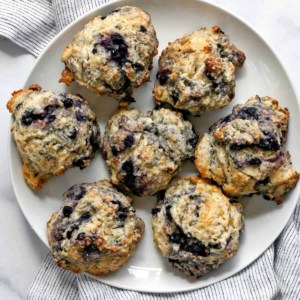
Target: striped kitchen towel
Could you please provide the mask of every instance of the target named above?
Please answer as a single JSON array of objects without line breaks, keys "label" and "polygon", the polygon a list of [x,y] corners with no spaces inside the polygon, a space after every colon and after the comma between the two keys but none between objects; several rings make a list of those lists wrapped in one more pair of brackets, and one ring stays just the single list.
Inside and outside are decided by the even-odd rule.
[{"label": "striped kitchen towel", "polygon": [[[273,245],[268,248],[258,259],[245,269],[234,276],[208,287],[190,292],[171,294],[152,294],[135,292],[114,288],[94,280],[84,275],[76,275],[58,268],[49,254],[43,263],[28,294],[28,299],[88,299],[115,300],[119,299],[136,300],[173,299],[177,300],[190,299],[252,299],[277,299],[300,300],[300,204],[298,203],[297,207],[287,226]],[[111,1],[109,0],[0,0],[0,35],[11,40],[31,53],[37,56],[57,33],[68,24],[81,15],[95,7]]]}]

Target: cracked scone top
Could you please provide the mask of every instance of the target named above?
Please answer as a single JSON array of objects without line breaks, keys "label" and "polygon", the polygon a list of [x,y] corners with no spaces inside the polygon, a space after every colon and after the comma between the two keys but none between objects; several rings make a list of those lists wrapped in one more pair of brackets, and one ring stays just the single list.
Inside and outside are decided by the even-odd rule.
[{"label": "cracked scone top", "polygon": [[284,150],[285,143],[287,138],[289,114],[288,109],[280,107],[277,100],[267,97],[256,97],[251,98],[244,104],[240,104],[235,106],[231,114],[219,121],[210,128],[210,132],[205,134],[199,142],[195,155],[196,159],[195,164],[201,175],[201,177],[213,179],[223,190],[228,196],[235,197],[244,196],[259,193],[263,194],[264,198],[274,200],[279,204],[282,202],[284,193],[295,186],[299,178],[299,174],[293,170],[289,152]]},{"label": "cracked scone top", "polygon": [[144,232],[144,223],[140,218],[136,216],[135,211],[131,205],[131,199],[118,192],[108,180],[102,180],[94,183],[75,185],[65,192],[62,206],[57,212],[53,214],[47,225],[48,229],[48,239],[52,254],[57,263],[60,267],[77,273],[82,272],[87,272],[97,275],[103,275],[116,270],[123,266],[127,260],[134,252]]},{"label": "cracked scone top", "polygon": [[62,61],[66,64],[60,81],[70,85],[73,80],[100,95],[105,94],[110,94],[116,96],[119,101],[128,102],[132,101],[131,95],[133,87],[138,87],[149,79],[152,66],[153,58],[157,53],[158,43],[155,30],[151,23],[151,17],[145,12],[136,7],[124,6],[117,9],[105,16],[98,16],[88,23],[86,25],[84,29],[76,34],[73,40],[65,49],[62,55]]},{"label": "cracked scone top", "polygon": [[222,193],[221,189],[213,185],[207,180],[196,177],[187,177],[180,179],[174,179],[165,192],[164,198],[159,200],[156,206],[152,211],[152,225],[154,236],[154,242],[164,257],[168,258],[170,263],[176,268],[188,276],[196,277],[197,278],[216,268],[221,264],[235,255],[238,251],[239,239],[240,234],[244,226],[244,222],[241,205],[238,203],[230,203],[229,199]]},{"label": "cracked scone top", "polygon": [[243,52],[230,43],[228,36],[224,34],[218,26],[215,26],[210,29],[202,28],[190,34],[188,34],[172,42],[163,50],[159,60],[159,68],[153,92],[153,96],[158,104],[168,103],[177,109],[186,111],[195,116],[199,116],[208,111],[221,108],[227,105],[231,101],[234,96],[235,76],[236,69],[242,66],[245,60],[245,56]]},{"label": "cracked scone top", "polygon": [[95,151],[99,148],[100,136],[100,131],[97,121],[96,116],[89,107],[87,101],[81,97],[66,93],[58,93],[50,91],[41,91],[41,87],[34,85],[27,89],[14,92],[7,106],[13,117],[11,130],[19,152],[23,161],[23,173],[26,181],[31,188],[35,189],[42,188],[43,184],[53,175],[60,175],[67,169],[74,166],[80,167],[81,169],[89,165],[94,156]]},{"label": "cracked scone top", "polygon": [[111,179],[113,184],[136,195],[152,195],[160,190],[165,189],[172,178],[178,171],[183,161],[193,157],[195,148],[197,141],[197,137],[190,122],[183,119],[182,114],[164,108],[157,110],[153,110],[145,114],[136,109],[124,109],[120,110],[111,118],[107,124],[105,132],[101,140],[101,149],[111,175]]}]

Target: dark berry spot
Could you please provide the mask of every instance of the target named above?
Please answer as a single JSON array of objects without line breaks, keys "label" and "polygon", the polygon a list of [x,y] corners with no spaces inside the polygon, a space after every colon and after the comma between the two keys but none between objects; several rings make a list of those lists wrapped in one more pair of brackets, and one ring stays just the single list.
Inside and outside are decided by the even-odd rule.
[{"label": "dark berry spot", "polygon": [[147,29],[142,25],[141,24],[140,31],[144,33],[147,32]]},{"label": "dark berry spot", "polygon": [[253,157],[255,158],[252,158],[249,160],[248,161],[249,164],[252,165],[259,165],[263,162],[257,157]]},{"label": "dark berry spot", "polygon": [[83,255],[85,259],[95,259],[100,255],[100,251],[96,245],[95,244],[91,244],[91,245],[85,247],[83,251]]},{"label": "dark berry spot", "polygon": [[205,74],[207,78],[211,81],[214,81],[216,79],[208,72],[205,73]]},{"label": "dark berry spot", "polygon": [[246,144],[232,143],[230,146],[230,150],[240,150],[244,148],[250,146]]},{"label": "dark berry spot", "polygon": [[[126,77],[125,81],[123,85],[120,89],[116,90],[116,92],[119,96],[120,95],[124,93],[128,95],[129,94],[130,94],[131,87],[131,83],[129,79]],[[124,98],[123,96],[122,102],[129,102],[127,103],[135,102],[133,98],[130,96],[125,96]]]},{"label": "dark berry spot", "polygon": [[47,119],[49,124],[50,123],[51,123],[55,121],[56,120],[56,116],[54,115],[49,115]]},{"label": "dark berry spot", "polygon": [[258,147],[259,147],[265,150],[269,150],[276,151],[280,149],[280,146],[278,142],[274,136],[270,133],[267,134],[269,135],[265,138],[260,140]]},{"label": "dark berry spot", "polygon": [[221,249],[222,247],[220,243],[216,243],[218,244],[209,244],[208,247],[210,248],[217,249]]},{"label": "dark berry spot", "polygon": [[30,111],[26,110],[23,115],[22,118],[21,122],[22,122],[23,125],[27,126],[31,125],[34,120],[34,115],[32,110]]},{"label": "dark berry spot", "polygon": [[158,214],[160,212],[161,208],[153,208],[151,211],[151,213],[153,216]]},{"label": "dark berry spot", "polygon": [[131,147],[133,145],[134,141],[134,137],[133,135],[130,135],[126,136],[126,137],[124,141],[124,147],[127,148]]},{"label": "dark berry spot", "polygon": [[194,136],[191,138],[187,140],[187,144],[189,145],[194,149],[195,149],[198,142],[198,137],[193,127],[192,131],[193,129]]},{"label": "dark berry spot", "polygon": [[67,99],[63,99],[62,101],[65,108],[69,108],[73,106],[73,99],[69,98],[65,98]]},{"label": "dark berry spot", "polygon": [[200,256],[207,256],[209,253],[209,249],[205,247],[203,243],[195,238],[189,237],[180,231],[179,233],[174,233],[169,237],[171,242],[175,243],[180,245],[180,249]]},{"label": "dark berry spot", "polygon": [[257,181],[254,186],[255,191],[256,190],[260,189],[260,187],[268,184],[269,183],[269,179],[267,176],[265,179]]},{"label": "dark berry spot", "polygon": [[258,119],[258,112],[256,107],[243,107],[238,113],[238,117],[241,119],[246,119],[244,120],[253,119]]},{"label": "dark berry spot", "polygon": [[143,71],[144,70],[144,66],[142,64],[138,63],[134,63],[133,65],[132,63],[132,66],[135,70],[137,72]]},{"label": "dark berry spot", "polygon": [[85,238],[85,234],[86,233],[83,232],[79,233],[76,239],[77,240],[83,240]]},{"label": "dark berry spot", "polygon": [[88,219],[92,216],[90,212],[84,212],[86,213],[82,214],[78,220],[78,222],[82,223],[81,222]]},{"label": "dark berry spot", "polygon": [[[110,37],[106,37],[100,36],[100,40],[99,44],[110,54],[110,58],[116,62],[120,65],[122,65],[126,62],[126,58],[128,55],[128,47],[124,40],[124,38],[118,33],[113,33]],[[94,48],[96,48],[98,44],[97,42],[95,45],[94,43]]]},{"label": "dark berry spot", "polygon": [[95,137],[93,133],[92,133],[89,139],[89,142],[91,145],[94,153],[95,152],[99,149],[99,146],[98,137]]},{"label": "dark berry spot", "polygon": [[106,18],[106,16],[102,16],[101,19],[101,20],[105,20]]},{"label": "dark berry spot", "polygon": [[68,137],[73,140],[76,138],[77,134],[77,129],[76,128],[72,128],[72,130],[68,133]]},{"label": "dark berry spot", "polygon": [[70,239],[72,235],[73,231],[69,230],[71,231],[67,231],[66,236],[69,240]]},{"label": "dark berry spot", "polygon": [[119,221],[123,221],[127,218],[129,210],[128,207],[124,207],[121,202],[117,200],[114,200],[110,202],[118,206],[118,208],[116,212],[116,219]]},{"label": "dark berry spot", "polygon": [[171,98],[173,99],[174,104],[176,104],[178,102],[179,98],[179,93],[177,91],[173,91],[171,94]]},{"label": "dark berry spot", "polygon": [[163,85],[167,82],[168,78],[168,75],[172,73],[171,72],[169,69],[164,69],[160,70],[157,74],[156,77],[161,85]]},{"label": "dark berry spot", "polygon": [[63,214],[65,217],[69,217],[73,211],[73,208],[70,206],[64,206],[63,209]]},{"label": "dark berry spot", "polygon": [[125,172],[125,176],[124,180],[130,182],[130,184],[132,184],[135,177],[134,172],[134,166],[132,160],[128,159],[130,160],[125,161],[122,166],[122,170]]},{"label": "dark berry spot", "polygon": [[112,146],[112,153],[114,156],[118,155],[119,151],[116,146]]},{"label": "dark berry spot", "polygon": [[92,51],[93,54],[96,54],[97,52],[97,48],[93,48]]},{"label": "dark berry spot", "polygon": [[87,158],[85,157],[82,158],[77,160],[73,162],[73,166],[78,167],[79,167],[80,170],[83,170],[86,166],[86,164]]},{"label": "dark berry spot", "polygon": [[266,200],[271,200],[271,198],[267,195],[263,195],[263,198]]},{"label": "dark berry spot", "polygon": [[84,186],[80,185],[73,185],[66,193],[66,197],[71,199],[77,201],[84,197],[86,193],[86,188]]},{"label": "dark berry spot", "polygon": [[75,112],[76,118],[79,122],[84,121],[86,120],[86,116],[79,110],[78,110]]}]

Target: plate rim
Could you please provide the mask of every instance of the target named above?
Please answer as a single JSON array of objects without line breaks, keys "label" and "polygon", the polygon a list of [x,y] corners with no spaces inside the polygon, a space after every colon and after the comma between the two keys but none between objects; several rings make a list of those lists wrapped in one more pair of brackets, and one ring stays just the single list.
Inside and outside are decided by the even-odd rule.
[{"label": "plate rim", "polygon": [[[258,252],[253,260],[244,264],[243,267],[238,270],[231,271],[216,279],[204,286],[200,287],[191,286],[191,287],[176,289],[176,288],[171,291],[162,291],[158,292],[156,291],[146,290],[137,286],[135,289],[119,284],[111,283],[104,278],[106,277],[98,277],[85,272],[81,273],[100,282],[116,288],[138,292],[141,292],[153,294],[165,294],[191,291],[204,288],[229,278],[241,271],[257,260],[274,242],[278,237],[287,225],[292,216],[297,204],[295,200],[291,213],[282,224],[281,228],[274,234],[274,238],[272,240],[264,249]],[[249,30],[260,39],[260,40],[274,56],[284,75],[290,85],[292,94],[294,94],[298,110],[297,114],[300,114],[300,101],[297,90],[295,88],[294,83],[277,53],[267,40],[263,38],[261,34],[250,24],[235,13],[225,8],[219,4],[209,2],[209,0],[187,0],[190,1],[203,3],[226,14],[242,23]],[[52,45],[74,25],[81,22],[83,19],[95,13],[99,10],[112,5],[122,5],[123,2],[127,2],[132,0],[113,0],[113,1],[100,5],[88,11],[70,23],[53,38],[42,51],[37,58],[23,85],[23,89],[27,89],[29,84],[28,80],[32,75],[36,67],[44,55]],[[22,213],[30,227],[46,247],[50,250],[49,244],[45,242],[35,230],[33,225],[27,215],[21,201],[20,202],[21,197],[17,191],[17,185],[13,177],[12,162],[12,147],[16,147],[12,136],[9,132],[8,137],[9,140],[8,145],[8,155],[9,171],[12,185],[15,196]],[[298,200],[300,196],[300,189],[296,196]],[[12,124],[12,117],[9,123]],[[127,3],[126,5],[131,5]]]}]

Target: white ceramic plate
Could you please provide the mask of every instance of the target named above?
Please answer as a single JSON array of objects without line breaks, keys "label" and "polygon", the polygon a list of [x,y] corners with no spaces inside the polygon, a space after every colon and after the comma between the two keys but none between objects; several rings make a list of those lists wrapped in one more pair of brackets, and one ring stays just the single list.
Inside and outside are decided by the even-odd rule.
[{"label": "white ceramic plate", "polygon": [[[117,102],[107,97],[97,98],[85,89],[75,85],[70,90],[57,82],[64,65],[59,61],[62,50],[72,39],[74,34],[81,29],[91,18],[99,13],[104,15],[121,5],[137,5],[151,14],[160,45],[159,52],[171,41],[201,27],[220,26],[236,45],[246,53],[247,59],[243,68],[238,72],[235,98],[227,108],[209,113],[200,118],[191,118],[198,133],[205,132],[211,124],[231,111],[233,105],[245,101],[253,95],[268,95],[279,99],[281,105],[288,107],[291,113],[289,135],[287,147],[291,151],[294,167],[300,171],[300,156],[298,155],[300,119],[298,103],[290,81],[276,55],[257,33],[237,17],[214,5],[194,0],[185,1],[175,0],[140,0],[136,1],[120,1],[105,5],[87,14],[71,24],[57,36],[38,59],[25,85],[27,88],[30,84],[38,83],[45,89],[60,91],[68,91],[81,94],[87,98],[98,116],[102,133],[106,123],[117,107]],[[190,290],[206,286],[231,276],[244,268],[256,259],[272,243],[282,230],[290,217],[295,206],[300,188],[300,184],[295,189],[286,195],[284,204],[280,206],[264,200],[260,196],[242,200],[245,213],[245,232],[240,242],[240,248],[236,257],[222,265],[219,269],[197,280],[188,279],[172,268],[160,254],[152,242],[151,217],[150,211],[155,202],[155,197],[135,198],[134,204],[137,209],[137,214],[145,221],[146,227],[144,237],[135,254],[122,269],[107,276],[94,278],[113,286],[144,292],[173,292]],[[12,138],[10,144],[10,164],[12,180],[16,196],[25,216],[33,229],[47,246],[46,224],[52,213],[60,207],[62,195],[72,184],[95,181],[109,177],[104,161],[99,153],[88,168],[82,171],[75,169],[68,170],[64,175],[51,179],[41,191],[32,191],[23,180],[21,169],[21,161]],[[152,81],[137,89],[134,95],[138,102],[131,106],[147,111],[153,107],[151,92],[157,68],[158,55],[154,62],[154,68],[151,74]],[[196,173],[192,163],[186,162],[180,175]]]}]

